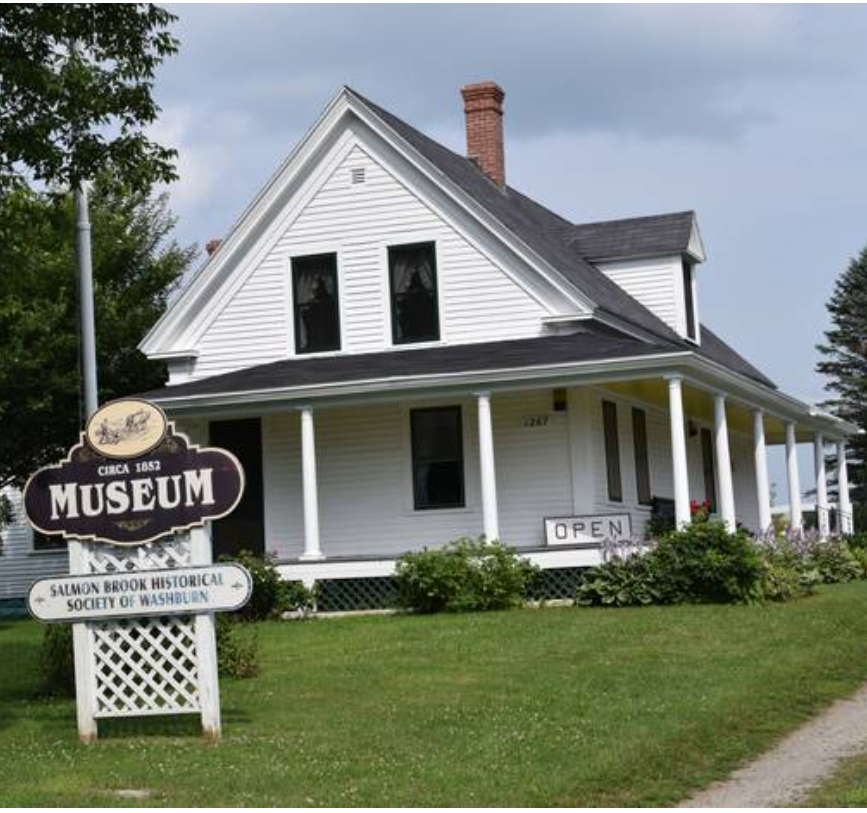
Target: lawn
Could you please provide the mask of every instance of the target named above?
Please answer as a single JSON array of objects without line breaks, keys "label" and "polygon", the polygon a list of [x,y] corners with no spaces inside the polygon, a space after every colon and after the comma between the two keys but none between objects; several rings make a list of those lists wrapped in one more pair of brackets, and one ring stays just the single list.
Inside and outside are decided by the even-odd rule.
[{"label": "lawn", "polygon": [[804,806],[817,807],[867,807],[867,756],[862,755],[847,760],[836,774],[812,793],[806,802]]},{"label": "lawn", "polygon": [[196,738],[194,720],[102,722],[103,740],[89,748],[77,743],[73,703],[38,696],[37,656],[41,630],[29,621],[0,625],[0,802],[4,805],[104,805],[131,802],[111,795],[117,789],[146,789],[153,795],[143,803],[166,805],[670,805],[760,751],[826,703],[855,689],[867,676],[867,582],[825,588],[815,597],[785,605],[746,607],[706,606],[613,610],[563,608],[447,617],[372,617],[260,625],[263,673],[251,681],[223,681],[224,740],[211,746]]}]

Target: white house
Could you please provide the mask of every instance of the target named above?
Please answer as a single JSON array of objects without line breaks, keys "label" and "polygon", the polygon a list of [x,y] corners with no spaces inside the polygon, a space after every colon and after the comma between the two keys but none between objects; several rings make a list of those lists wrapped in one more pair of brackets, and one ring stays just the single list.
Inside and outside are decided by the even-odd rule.
[{"label": "white house", "polygon": [[[169,365],[169,386],[148,395],[196,439],[231,448],[246,466],[248,490],[240,508],[212,528],[216,553],[246,548],[276,553],[284,575],[359,590],[389,576],[400,553],[479,534],[517,546],[547,569],[563,572],[593,563],[599,552],[576,538],[546,538],[544,519],[629,515],[632,534],[642,535],[655,497],[686,522],[692,500],[710,499],[721,520],[759,530],[771,524],[766,445],[786,443],[794,522],[800,521],[796,443],[815,444],[820,508],[826,508],[824,457],[826,444],[837,444],[840,482],[846,483],[844,443],[856,428],[784,393],[700,320],[700,280],[705,251],[694,212],[686,212],[588,224],[572,224],[507,185],[502,123],[504,91],[490,82],[464,87],[468,156],[455,154],[349,88],[342,89],[204,264],[196,276],[141,343],[142,352]],[[847,528],[852,512],[844,487],[842,521]]]}]

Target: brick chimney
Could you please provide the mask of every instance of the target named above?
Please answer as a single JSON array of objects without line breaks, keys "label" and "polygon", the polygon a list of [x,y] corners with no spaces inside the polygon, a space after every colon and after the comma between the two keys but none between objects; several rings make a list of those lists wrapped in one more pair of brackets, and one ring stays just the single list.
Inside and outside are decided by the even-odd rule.
[{"label": "brick chimney", "polygon": [[505,174],[503,128],[503,102],[505,93],[495,82],[489,81],[462,87],[461,92],[463,97],[466,122],[467,156],[476,162],[483,171],[500,187],[505,187]]}]

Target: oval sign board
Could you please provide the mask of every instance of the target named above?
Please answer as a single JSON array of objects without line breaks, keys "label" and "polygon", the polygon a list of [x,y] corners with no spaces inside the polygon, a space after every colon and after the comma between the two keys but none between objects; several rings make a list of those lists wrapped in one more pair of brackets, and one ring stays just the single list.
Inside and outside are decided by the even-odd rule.
[{"label": "oval sign board", "polygon": [[239,564],[223,563],[217,565],[115,573],[79,575],[38,580],[31,586],[27,599],[28,610],[36,619],[47,622],[64,622],[236,610],[245,605],[252,594],[252,579],[248,570]]},{"label": "oval sign board", "polygon": [[167,430],[167,421],[163,411],[153,404],[139,399],[125,399],[108,403],[96,411],[89,420],[85,432],[87,442],[97,453],[106,457],[118,459],[130,459],[146,453],[157,447],[162,442]]},{"label": "oval sign board", "polygon": [[227,450],[192,445],[184,434],[178,432],[156,405],[133,398],[108,404],[95,413],[81,439],[61,463],[38,470],[24,488],[24,510],[31,525],[44,534],[123,545],[141,545],[228,515],[238,504],[244,491],[244,474],[239,460]]}]

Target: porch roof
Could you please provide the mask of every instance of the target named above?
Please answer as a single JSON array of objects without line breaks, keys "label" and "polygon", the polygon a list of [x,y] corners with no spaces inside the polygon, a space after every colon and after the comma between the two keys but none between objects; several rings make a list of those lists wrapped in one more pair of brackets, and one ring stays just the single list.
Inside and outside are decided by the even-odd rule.
[{"label": "porch roof", "polygon": [[395,350],[383,352],[285,359],[144,393],[145,397],[157,400],[272,391],[369,381],[389,381],[430,376],[514,371],[535,367],[587,362],[601,362],[681,353],[688,350],[769,388],[774,384],[714,334],[704,327],[701,346],[686,347],[680,342],[649,342],[636,339],[588,322],[581,331],[572,333],[516,340]]},{"label": "porch roof", "polygon": [[566,335],[557,335],[518,340],[443,346],[319,357],[285,359],[191,382],[166,387],[146,393],[142,397],[156,399],[262,391],[376,380],[392,380],[411,377],[509,370],[545,365],[647,356],[676,350],[624,336],[595,332],[578,332]]}]

